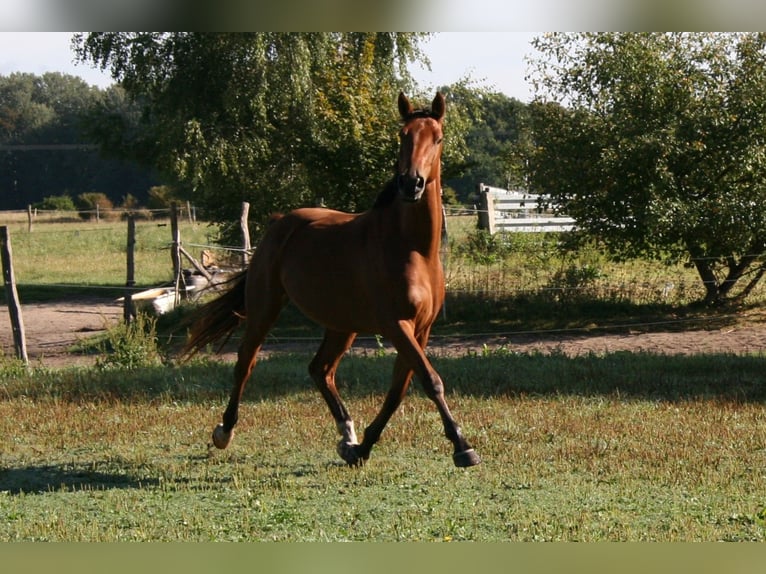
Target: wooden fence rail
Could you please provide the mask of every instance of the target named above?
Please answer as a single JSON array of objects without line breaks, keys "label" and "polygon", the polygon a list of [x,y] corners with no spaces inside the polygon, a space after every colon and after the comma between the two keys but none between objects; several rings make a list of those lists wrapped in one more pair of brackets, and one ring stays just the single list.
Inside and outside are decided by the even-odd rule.
[{"label": "wooden fence rail", "polygon": [[568,231],[573,229],[575,222],[573,218],[558,214],[553,207],[547,203],[545,197],[538,195],[492,187],[479,183],[480,202],[479,219],[479,228],[488,230],[492,234],[499,232],[533,232]]}]

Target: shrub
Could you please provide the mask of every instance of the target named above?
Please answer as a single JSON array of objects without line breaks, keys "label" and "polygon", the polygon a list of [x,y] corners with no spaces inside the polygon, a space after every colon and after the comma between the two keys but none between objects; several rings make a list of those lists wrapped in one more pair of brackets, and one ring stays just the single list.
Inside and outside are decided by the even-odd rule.
[{"label": "shrub", "polygon": [[104,193],[96,192],[86,192],[78,195],[75,202],[78,210],[85,212],[80,214],[83,219],[93,219],[97,210],[102,212],[113,209],[113,204]]},{"label": "shrub", "polygon": [[478,264],[488,265],[497,262],[506,256],[508,252],[508,245],[503,242],[502,234],[490,234],[487,230],[476,229],[467,236],[465,244],[461,246],[461,250],[469,259]]},{"label": "shrub", "polygon": [[0,381],[13,380],[23,377],[27,372],[27,368],[23,361],[14,357],[6,356],[0,348]]},{"label": "shrub", "polygon": [[137,198],[131,194],[127,194],[123,199],[121,207],[126,212],[122,214],[122,218],[126,218],[128,213],[132,214],[134,218],[148,220],[152,218],[151,211],[148,210],[141,207]]},{"label": "shrub", "polygon": [[101,356],[96,360],[96,367],[103,371],[117,370],[121,369],[132,370],[161,363],[161,354],[158,347],[158,341],[156,331],[156,319],[150,317],[140,312],[130,324],[121,323],[107,330],[107,337],[100,347]]},{"label": "shrub", "polygon": [[147,203],[148,208],[154,210],[169,209],[172,202],[178,200],[174,187],[163,185],[161,186],[154,186],[149,189]]},{"label": "shrub", "polygon": [[72,198],[68,195],[61,195],[57,196],[50,196],[46,197],[41,201],[33,205],[37,209],[51,211],[76,211],[77,208]]},{"label": "shrub", "polygon": [[559,302],[571,302],[598,298],[596,293],[592,291],[598,279],[602,277],[601,269],[596,265],[586,263],[572,262],[556,271],[551,278],[546,288]]}]

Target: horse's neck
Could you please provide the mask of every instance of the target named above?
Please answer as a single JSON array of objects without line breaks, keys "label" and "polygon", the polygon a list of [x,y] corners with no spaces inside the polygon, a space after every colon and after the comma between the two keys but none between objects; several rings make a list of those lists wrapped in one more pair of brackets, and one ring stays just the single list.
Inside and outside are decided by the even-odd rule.
[{"label": "horse's neck", "polygon": [[412,239],[413,243],[412,247],[424,255],[438,258],[443,226],[443,217],[440,180],[436,177],[427,187],[420,201],[414,205],[402,205],[408,209],[403,210],[402,216],[404,229],[404,234]]}]

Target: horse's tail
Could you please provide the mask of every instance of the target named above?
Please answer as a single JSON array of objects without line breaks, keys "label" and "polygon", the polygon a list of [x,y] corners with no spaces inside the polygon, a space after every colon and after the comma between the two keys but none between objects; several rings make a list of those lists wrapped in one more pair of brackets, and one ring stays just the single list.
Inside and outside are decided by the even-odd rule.
[{"label": "horse's tail", "polygon": [[189,327],[189,337],[181,352],[181,358],[189,359],[202,349],[223,339],[218,350],[226,343],[245,316],[245,296],[247,271],[243,271],[226,282],[227,289],[222,295],[208,302],[195,311],[188,321],[183,322]]}]

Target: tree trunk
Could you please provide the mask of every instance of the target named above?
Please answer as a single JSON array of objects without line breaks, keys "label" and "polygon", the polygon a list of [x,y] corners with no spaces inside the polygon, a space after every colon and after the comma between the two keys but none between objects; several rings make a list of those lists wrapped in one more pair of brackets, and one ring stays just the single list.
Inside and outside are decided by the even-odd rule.
[{"label": "tree trunk", "polygon": [[719,303],[719,294],[718,283],[709,260],[706,259],[693,257],[693,262],[703,283],[706,294],[703,302],[708,305],[713,305]]},{"label": "tree trunk", "polygon": [[752,251],[753,254],[745,255],[738,261],[733,257],[726,257],[726,267],[728,271],[725,278],[719,281],[714,272],[715,258],[710,258],[692,255],[693,262],[704,285],[706,294],[703,302],[708,305],[719,305],[730,299],[740,301],[749,294],[763,275],[763,268],[757,273],[753,279],[745,288],[741,294],[735,297],[731,297],[732,290],[739,281],[757,260],[758,256],[756,251]]}]

